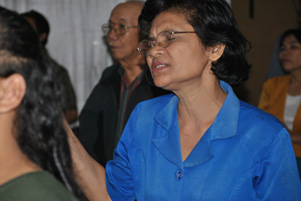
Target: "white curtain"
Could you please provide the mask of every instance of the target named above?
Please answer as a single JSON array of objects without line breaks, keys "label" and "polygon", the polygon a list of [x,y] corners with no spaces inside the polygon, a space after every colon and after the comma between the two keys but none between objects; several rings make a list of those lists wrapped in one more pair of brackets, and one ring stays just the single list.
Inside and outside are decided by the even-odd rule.
[{"label": "white curtain", "polygon": [[65,67],[68,71],[74,88],[76,93],[78,109],[80,111],[93,88],[100,78],[103,69],[112,64],[112,61],[102,37],[101,25],[109,20],[111,10],[119,3],[123,0],[0,0],[0,6],[16,11],[20,13],[33,9],[43,14],[48,20],[50,24],[50,33],[47,46],[49,53],[57,62]]}]

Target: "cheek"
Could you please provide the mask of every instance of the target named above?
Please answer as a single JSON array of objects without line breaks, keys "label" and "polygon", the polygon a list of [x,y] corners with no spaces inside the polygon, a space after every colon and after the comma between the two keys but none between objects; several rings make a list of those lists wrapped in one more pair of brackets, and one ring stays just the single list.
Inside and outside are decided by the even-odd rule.
[{"label": "cheek", "polygon": [[301,67],[301,55],[300,53],[297,57],[296,55],[296,61],[299,67],[300,65]]},{"label": "cheek", "polygon": [[[291,54],[291,58],[292,58],[294,63],[299,64],[301,63],[301,53],[299,52],[294,52]],[[281,60],[281,57],[280,58]]]},{"label": "cheek", "polygon": [[128,33],[130,34],[126,35],[125,36],[123,39],[123,40],[126,45],[131,46],[133,47],[134,45],[135,49],[136,49],[139,43],[139,38],[138,34],[134,33]]}]

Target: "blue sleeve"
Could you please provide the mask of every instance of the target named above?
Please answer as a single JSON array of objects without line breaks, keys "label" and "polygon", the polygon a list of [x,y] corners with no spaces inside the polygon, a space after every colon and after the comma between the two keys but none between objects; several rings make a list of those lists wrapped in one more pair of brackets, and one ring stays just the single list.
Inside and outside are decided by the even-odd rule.
[{"label": "blue sleeve", "polygon": [[294,201],[301,200],[301,184],[300,179],[297,168],[296,160],[292,146],[291,140],[287,131],[284,127],[275,137],[273,142],[266,151],[262,162],[257,167],[258,176],[253,184],[256,190],[257,196],[261,200],[279,200]]},{"label": "blue sleeve", "polygon": [[[239,200],[243,197],[247,196],[250,189],[254,189],[256,200],[291,201],[297,201],[301,200],[301,184],[297,168],[296,161],[289,135],[285,128],[282,128],[275,136],[271,144],[260,151],[254,157],[258,159],[251,170],[250,170],[238,181],[237,181],[230,194],[229,200]],[[252,178],[252,183],[249,183],[250,177]]]},{"label": "blue sleeve", "polygon": [[107,189],[110,196],[113,201],[116,200],[120,201],[123,200],[129,200],[133,201],[136,197],[134,189],[134,185],[131,165],[131,161],[129,159],[131,154],[133,154],[133,150],[137,150],[135,145],[132,142],[132,136],[135,131],[135,127],[137,116],[136,118],[137,111],[135,108],[131,115],[123,132],[120,140],[117,147],[114,151],[114,159],[108,162],[106,166],[106,177]]}]

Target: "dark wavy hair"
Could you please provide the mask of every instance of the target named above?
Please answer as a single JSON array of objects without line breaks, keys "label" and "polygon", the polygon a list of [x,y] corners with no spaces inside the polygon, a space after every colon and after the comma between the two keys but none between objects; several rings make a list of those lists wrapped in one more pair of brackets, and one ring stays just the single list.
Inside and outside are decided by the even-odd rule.
[{"label": "dark wavy hair", "polygon": [[38,12],[34,10],[30,10],[30,11],[20,14],[22,17],[29,18],[33,20],[36,26],[38,35],[42,35],[40,34],[46,33],[47,35],[46,39],[41,43],[45,46],[46,45],[48,41],[48,37],[50,30],[50,26],[48,21],[45,16]]},{"label": "dark wavy hair", "polygon": [[280,40],[280,44],[279,42],[280,48],[283,44],[283,42],[286,37],[290,35],[293,35],[301,45],[301,29],[289,29],[287,30],[281,35]]},{"label": "dark wavy hair", "polygon": [[147,0],[140,16],[139,17],[139,25],[143,34],[148,35],[154,18],[163,12],[175,12],[183,14],[186,18],[188,23],[192,26],[201,40],[205,47],[211,47],[217,44],[225,44],[226,46],[223,54],[219,60],[213,63],[212,70],[219,80],[223,80],[231,85],[236,85],[248,79],[249,73],[251,67],[246,58],[246,53],[249,47],[250,49],[250,44],[241,33],[235,20],[231,9],[227,2],[223,0]]},{"label": "dark wavy hair", "polygon": [[20,148],[28,157],[31,160],[44,170],[50,172],[72,192],[77,197],[81,200],[87,200],[75,181],[72,169],[72,160],[66,133],[64,129],[62,119],[63,116],[60,110],[61,98],[61,91],[53,78],[53,71],[49,58],[42,54],[37,35],[25,19],[14,12],[0,6],[0,77],[4,78],[16,73],[24,77],[26,84],[26,92],[23,99],[18,108],[13,129],[17,136],[17,140]]}]

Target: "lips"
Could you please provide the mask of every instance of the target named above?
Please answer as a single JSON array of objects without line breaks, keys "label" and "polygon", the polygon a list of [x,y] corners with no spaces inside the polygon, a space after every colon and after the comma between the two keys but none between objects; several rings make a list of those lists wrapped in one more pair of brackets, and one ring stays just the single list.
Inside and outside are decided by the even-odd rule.
[{"label": "lips", "polygon": [[155,61],[157,62],[153,62],[151,68],[152,72],[157,72],[162,70],[168,67],[168,64],[167,64],[163,62]]},{"label": "lips", "polygon": [[290,62],[290,60],[288,59],[282,59],[281,62],[284,63]]},{"label": "lips", "polygon": [[109,45],[110,48],[117,48],[117,46],[111,43]]}]

